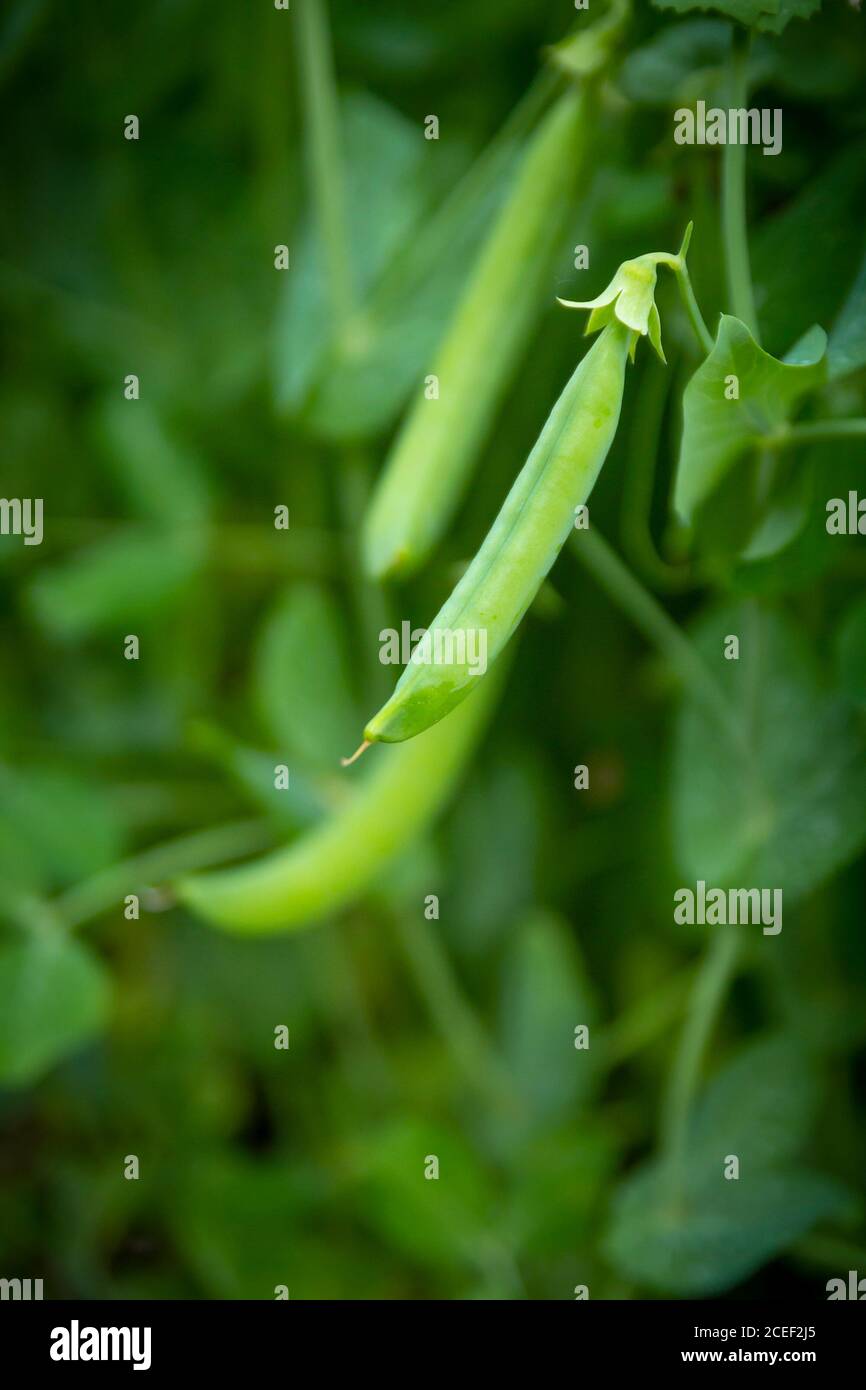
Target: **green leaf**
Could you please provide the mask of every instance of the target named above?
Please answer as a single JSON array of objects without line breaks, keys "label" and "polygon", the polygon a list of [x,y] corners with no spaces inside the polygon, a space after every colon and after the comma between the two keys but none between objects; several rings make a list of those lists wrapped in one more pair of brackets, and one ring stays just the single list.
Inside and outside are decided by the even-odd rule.
[{"label": "green leaf", "polygon": [[[538,912],[516,927],[512,947],[506,959],[500,1010],[501,1045],[504,1059],[525,1107],[527,1131],[553,1124],[557,1119],[571,1113],[588,1092],[596,1071],[592,1032],[596,1014],[592,992],[574,935],[565,924],[549,914]],[[582,1024],[589,1028],[589,1048],[578,1049],[575,1045],[575,1029]]]},{"label": "green leaf", "polygon": [[818,1085],[810,1055],[794,1035],[783,1033],[761,1038],[744,1046],[712,1079],[696,1111],[689,1140],[689,1163],[714,1175],[727,1153],[739,1156],[741,1175],[767,1167],[775,1167],[796,1157],[802,1149],[814,1120],[818,1098]]},{"label": "green leaf", "polygon": [[831,332],[828,345],[828,369],[830,378],[834,379],[855,371],[866,365],[866,257]]},{"label": "green leaf", "polygon": [[[822,383],[826,372],[823,356],[827,338],[819,328],[797,347],[802,359],[795,363],[778,361],[760,348],[745,325],[740,320],[723,314],[712,352],[695,372],[684,393],[684,421],[675,492],[675,509],[689,522],[738,459],[788,419],[799,398]],[[739,399],[726,399],[728,378],[737,378]]]},{"label": "green leaf", "polygon": [[732,31],[730,25],[721,19],[696,18],[661,30],[642,46],[633,50],[625,57],[619,75],[619,83],[629,100],[641,105],[667,108],[690,104],[700,98],[710,103],[714,92],[726,81],[725,66],[732,47]]},{"label": "green leaf", "polygon": [[674,11],[681,14],[697,10],[711,10],[746,26],[777,34],[781,33],[793,18],[807,19],[820,8],[821,0],[652,0],[657,8]]},{"label": "green leaf", "polygon": [[[353,94],[343,103],[343,134],[347,208],[351,209],[354,287],[357,294],[365,296],[391,255],[395,253],[419,210],[422,189],[418,175],[423,149],[412,124],[384,103],[365,94]],[[323,366],[331,334],[328,284],[320,234],[312,221],[302,229],[278,315],[274,345],[274,385],[278,407],[287,413],[298,413]]]},{"label": "green leaf", "polygon": [[[549,1259],[561,1255],[564,1246],[571,1246],[593,1227],[606,1185],[610,1182],[615,1153],[611,1137],[587,1118],[577,1127],[570,1123],[560,1131],[541,1131],[520,1154],[509,1174],[510,1182],[502,1223],[519,1254]],[[552,1192],[556,1194],[555,1202],[550,1201]]]},{"label": "green leaf", "polygon": [[328,1187],[324,1177],[281,1159],[253,1159],[239,1154],[217,1154],[196,1159],[182,1175],[172,1213],[172,1232],[185,1259],[211,1298],[274,1300],[277,1285],[287,1285],[290,1295],[299,1294],[304,1275],[303,1263],[298,1260],[296,1245],[304,1213],[315,1209]]},{"label": "green leaf", "polygon": [[547,50],[548,60],[572,79],[592,76],[605,69],[616,51],[630,19],[630,0],[609,0],[599,17],[593,16],[593,21],[588,26],[580,24],[575,32]]},{"label": "green leaf", "polygon": [[759,31],[777,35],[783,32],[789,22],[793,19],[807,20],[820,9],[823,0],[778,0],[778,4],[767,4],[768,13],[761,16],[756,26]]},{"label": "green leaf", "polygon": [[109,996],[107,977],[97,958],[81,944],[59,933],[41,931],[37,934],[0,943],[0,1082],[21,1085],[33,1082],[49,1068],[97,1034],[105,1022]]},{"label": "green leaf", "polygon": [[102,402],[94,414],[94,432],[108,459],[127,501],[138,516],[175,527],[205,523],[211,509],[211,489],[204,463],[169,432],[153,407],[143,400],[129,401],[114,393]]},{"label": "green leaf", "polygon": [[[846,146],[836,158],[819,164],[813,177],[804,182],[799,194],[759,224],[751,236],[753,277],[764,346],[777,356],[812,323],[832,323],[856,274],[862,251],[863,207],[866,196],[866,143],[861,139]],[[808,269],[804,265],[800,253],[804,245],[809,246]]]},{"label": "green leaf", "polygon": [[714,1180],[688,1183],[681,1203],[674,1207],[669,1198],[666,1171],[656,1164],[646,1166],[627,1179],[616,1194],[604,1252],[623,1276],[648,1288],[678,1297],[699,1297],[721,1292],[739,1283],[810,1230],[817,1223],[837,1215],[848,1205],[847,1192],[828,1178],[798,1169],[768,1170],[726,1181],[721,1160]]},{"label": "green leaf", "polygon": [[74,640],[96,633],[115,632],[120,640],[132,624],[148,619],[170,607],[198,572],[203,558],[202,537],[198,531],[181,531],[170,534],[151,526],[124,527],[108,539],[81,550],[66,561],[36,573],[27,590],[27,598],[37,622],[48,634]]},{"label": "green leaf", "polygon": [[741,553],[742,562],[765,561],[788,547],[802,532],[808,523],[814,498],[815,470],[797,459],[788,475],[776,489],[765,512]]},{"label": "green leaf", "polygon": [[466,273],[500,197],[515,151],[514,142],[499,142],[481,156],[451,196],[444,197],[447,176],[431,178],[430,157],[414,126],[380,102],[357,96],[345,105],[344,148],[355,287],[360,303],[337,335],[331,333],[328,291],[319,238],[311,225],[301,242],[275,327],[274,360],[275,392],[278,410],[301,417],[306,427],[322,439],[353,440],[379,433],[392,422],[429,359],[450,317]]},{"label": "green leaf", "polygon": [[276,748],[286,757],[296,757],[312,765],[333,771],[338,768],[340,757],[349,754],[357,743],[359,721],[353,702],[339,609],[324,587],[310,583],[289,587],[262,624],[253,660],[253,695],[263,727],[274,740]]},{"label": "green leaf", "polygon": [[711,10],[748,26],[754,25],[762,16],[777,13],[780,0],[653,0],[655,8],[674,11],[679,14],[689,13],[696,10],[706,11]]},{"label": "green leaf", "polygon": [[0,766],[0,843],[5,839],[11,857],[13,846],[19,845],[24,864],[32,865],[29,881],[53,887],[95,874],[123,857],[124,840],[116,811],[98,782],[61,769],[32,765],[14,767]]},{"label": "green leaf", "polygon": [[[490,1186],[472,1150],[456,1134],[416,1117],[392,1122],[361,1142],[356,1158],[360,1179],[359,1202],[368,1222],[389,1246],[424,1267],[450,1269],[483,1264],[485,1248],[496,1240],[490,1209]],[[439,1178],[425,1178],[425,1166],[431,1156],[439,1160]]]},{"label": "green leaf", "polygon": [[289,785],[283,789],[275,786],[275,756],[244,745],[217,726],[206,722],[198,722],[190,729],[190,738],[197,750],[213,758],[256,805],[262,809],[282,831],[298,832],[314,824],[327,812],[328,805],[311,781],[299,769],[289,768]]},{"label": "green leaf", "polygon": [[449,861],[453,867],[453,907],[441,924],[453,950],[468,956],[482,954],[513,929],[516,918],[522,918],[536,897],[534,877],[540,836],[541,798],[530,768],[522,764],[497,761],[489,767],[480,766],[456,804],[448,825]]},{"label": "green leaf", "polygon": [[836,634],[835,646],[840,685],[849,697],[862,706],[866,706],[866,598],[858,598],[848,609]]},{"label": "green leaf", "polygon": [[[783,888],[786,904],[807,893],[858,853],[866,841],[866,746],[863,731],[847,701],[822,689],[815,661],[801,636],[781,617],[748,603],[713,612],[702,620],[693,635],[698,648],[733,709],[745,719],[742,749],[720,742],[720,730],[701,705],[686,697],[677,719],[673,765],[673,829],[676,858],[686,883],[703,879],[708,885]],[[722,655],[726,635],[740,636],[740,660],[725,660]]]},{"label": "green leaf", "polygon": [[[606,1244],[607,1253],[621,1273],[651,1288],[680,1296],[697,1296],[722,1291],[743,1279],[821,1220],[841,1212],[849,1200],[846,1191],[830,1179],[790,1166],[801,1150],[814,1120],[818,1096],[817,1080],[807,1051],[792,1034],[777,1034],[747,1044],[712,1078],[692,1118],[681,1168],[682,1189],[674,1189],[670,1170],[658,1159],[644,1165],[626,1179],[617,1192]],[[739,1178],[726,1178],[723,1172],[730,1156],[739,1159]]]}]

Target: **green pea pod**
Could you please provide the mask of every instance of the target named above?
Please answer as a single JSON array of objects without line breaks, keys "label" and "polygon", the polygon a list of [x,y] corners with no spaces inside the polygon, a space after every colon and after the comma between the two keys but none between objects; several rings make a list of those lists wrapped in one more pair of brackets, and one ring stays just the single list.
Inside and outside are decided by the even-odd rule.
[{"label": "green pea pod", "polygon": [[511,636],[553,564],[574,523],[575,508],[586,500],[609,450],[618,424],[630,332],[620,324],[607,326],[580,363],[554,407],[536,443],[474,560],[413,652],[390,700],[366,726],[366,740],[392,742],[411,738],[436,723],[482,682],[484,672]]},{"label": "green pea pod", "polygon": [[455,716],[407,746],[382,752],[381,761],[352,797],[311,831],[285,848],[247,865],[188,877],[174,885],[179,898],[202,917],[225,929],[249,934],[296,929],[334,913],[363,894],[387,865],[429,825],[448,797],[483,727],[495,696],[497,683],[491,680],[483,697],[455,712]]},{"label": "green pea pod", "polygon": [[550,281],[585,149],[587,129],[585,87],[565,93],[543,120],[524,153],[511,190],[477,262],[430,372],[439,380],[437,399],[420,396],[407,418],[383,470],[364,522],[363,554],[366,570],[377,578],[409,573],[423,562],[443,532],[458,503],[493,416],[533,326],[546,302],[545,285]]},{"label": "green pea pod", "polygon": [[478,553],[433,622],[413,650],[393,695],[365,728],[365,741],[397,742],[414,737],[441,719],[482,682],[484,673],[508,641],[541,586],[573,526],[576,508],[587,500],[613,441],[619,418],[627,357],[633,354],[639,336],[646,336],[663,359],[659,319],[654,298],[657,266],[664,263],[679,272],[683,269],[686,241],[679,256],[655,252],[623,263],[608,288],[590,303],[570,306],[591,309],[588,331],[602,330],[564,389]]}]

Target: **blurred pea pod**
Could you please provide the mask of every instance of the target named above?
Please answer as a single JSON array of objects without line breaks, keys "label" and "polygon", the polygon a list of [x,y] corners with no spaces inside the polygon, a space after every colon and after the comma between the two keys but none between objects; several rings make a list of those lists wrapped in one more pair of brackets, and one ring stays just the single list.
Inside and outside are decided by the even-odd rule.
[{"label": "blurred pea pod", "polygon": [[654,298],[658,264],[665,264],[681,276],[688,235],[679,254],[651,253],[623,263],[605,291],[593,301],[567,306],[589,309],[588,331],[602,331],[567,383],[481,547],[459,583],[415,648],[391,698],[365,727],[364,741],[396,742],[411,738],[432,726],[482,683],[485,671],[504,648],[542,584],[574,524],[576,509],[587,500],[613,441],[619,420],[627,360],[640,336],[647,336],[663,361],[659,317]]},{"label": "blurred pea pod", "polygon": [[588,90],[584,87],[566,92],[546,115],[524,153],[511,189],[479,257],[430,370],[438,380],[438,396],[432,400],[421,394],[402,428],[376,488],[364,523],[363,553],[366,570],[378,578],[411,572],[423,562],[447,525],[467,483],[490,423],[532,329],[549,297],[544,289],[551,279],[586,148]]},{"label": "blurred pea pod", "polygon": [[391,861],[427,827],[443,806],[482,731],[499,682],[487,682],[482,697],[456,712],[454,717],[403,748],[387,751],[352,797],[312,831],[289,846],[248,865],[185,878],[175,885],[179,898],[201,916],[226,929],[246,933],[259,933],[300,928],[336,912],[364,893]]}]

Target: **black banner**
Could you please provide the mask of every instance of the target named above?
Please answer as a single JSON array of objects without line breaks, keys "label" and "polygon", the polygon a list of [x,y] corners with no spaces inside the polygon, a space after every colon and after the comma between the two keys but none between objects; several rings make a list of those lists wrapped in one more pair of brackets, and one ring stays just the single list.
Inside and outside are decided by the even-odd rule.
[{"label": "black banner", "polygon": [[[561,1352],[572,1358],[579,1345],[581,1362],[612,1371],[635,1368],[645,1372],[711,1365],[809,1366],[826,1375],[849,1364],[863,1342],[863,1311],[841,1302],[789,1306],[772,1302],[664,1302],[577,1302],[567,1310],[552,1304],[514,1307],[494,1341],[497,1307],[475,1303],[416,1305],[411,1314],[414,1334],[423,1337],[423,1367],[427,1377],[440,1356],[444,1367],[453,1364],[454,1346],[449,1333],[472,1338],[480,1356],[495,1364],[497,1346],[511,1357],[517,1337],[529,1350],[543,1334],[546,1361],[556,1352],[555,1341],[561,1339]],[[371,1346],[380,1312],[371,1302],[287,1303],[37,1302],[0,1305],[0,1320],[6,1364],[17,1364],[21,1373],[49,1371],[58,1378],[94,1376],[105,1370],[158,1377],[178,1371],[249,1374],[250,1364],[300,1369],[312,1353],[323,1367],[351,1356],[354,1367],[363,1367],[365,1345]],[[393,1305],[386,1305],[390,1339],[401,1340],[391,1320]],[[406,1308],[400,1307],[401,1324],[405,1327]]]}]

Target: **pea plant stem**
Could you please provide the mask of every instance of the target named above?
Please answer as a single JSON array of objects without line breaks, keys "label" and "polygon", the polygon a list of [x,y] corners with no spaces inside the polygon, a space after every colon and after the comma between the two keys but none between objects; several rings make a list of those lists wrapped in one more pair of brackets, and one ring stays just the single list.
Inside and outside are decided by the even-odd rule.
[{"label": "pea plant stem", "polygon": [[382,586],[368,578],[361,563],[359,552],[359,521],[367,507],[370,489],[370,468],[368,459],[360,450],[346,447],[340,456],[338,475],[338,492],[344,551],[350,592],[364,649],[365,700],[380,702],[386,697],[388,681],[387,669],[378,658],[378,634],[390,625],[388,603]]},{"label": "pea plant stem", "polygon": [[653,645],[663,652],[684,681],[718,723],[735,747],[742,749],[746,733],[740,721],[693,646],[659,603],[633,575],[594,527],[585,531],[575,532],[574,552],[610,596],[644,634]]},{"label": "pea plant stem", "polygon": [[[723,145],[722,166],[721,201],[723,244],[728,297],[732,311],[749,329],[756,340],[760,342],[753,292],[748,249],[745,186],[746,164],[746,145],[734,142]],[[735,26],[734,38],[729,70],[729,105],[732,109],[745,107],[747,103],[747,72],[749,49],[749,37]]]},{"label": "pea plant stem", "polygon": [[395,900],[392,904],[392,918],[396,938],[417,986],[433,1019],[461,1067],[473,1081],[480,1093],[500,1109],[515,1110],[518,1100],[510,1081],[474,1012],[463,995],[440,939],[414,906]]},{"label": "pea plant stem", "polygon": [[354,285],[348,246],[343,165],[341,151],[339,106],[332,59],[327,13],[324,0],[305,0],[299,7],[300,65],[309,168],[317,216],[325,252],[332,315],[337,332],[344,325],[355,307]]},{"label": "pea plant stem", "polygon": [[121,910],[124,897],[149,884],[157,884],[184,873],[205,868],[264,849],[273,844],[273,831],[264,821],[247,819],[222,825],[166,842],[120,862],[68,889],[53,900],[52,908],[67,929],[74,929],[111,908]]},{"label": "pea plant stem", "polygon": [[831,442],[848,439],[858,439],[866,437],[866,418],[822,420],[790,425],[781,430],[776,434],[760,437],[754,441],[765,449],[779,450],[816,443]]},{"label": "pea plant stem", "polygon": [[718,931],[708,947],[696,978],[679,1044],[675,1056],[666,1097],[662,1112],[661,1151],[668,1170],[672,1199],[677,1200],[681,1193],[685,1152],[690,1117],[707,1045],[740,956],[741,940],[737,927],[729,925]]}]

